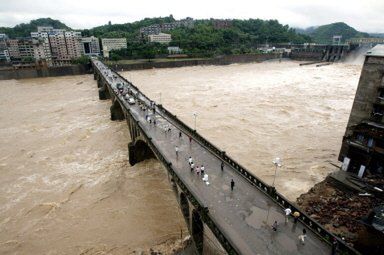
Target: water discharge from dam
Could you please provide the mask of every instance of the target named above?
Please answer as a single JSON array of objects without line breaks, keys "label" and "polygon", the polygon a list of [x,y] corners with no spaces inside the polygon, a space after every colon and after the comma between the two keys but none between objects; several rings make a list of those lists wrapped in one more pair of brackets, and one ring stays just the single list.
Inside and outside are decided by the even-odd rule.
[{"label": "water discharge from dam", "polygon": [[[156,160],[149,160],[130,167],[127,158],[128,128],[125,122],[111,122],[109,113],[110,101],[99,101],[96,83],[91,75],[67,77],[4,81],[0,81],[0,174],[0,254],[7,254],[104,254],[127,254],[138,248],[147,248],[170,238],[178,238],[182,229],[185,236],[186,228],[173,192],[168,182],[166,172]],[[343,64],[335,64],[319,68],[312,66],[299,67],[298,62],[288,61],[280,63],[272,61],[258,64],[247,64],[224,66],[201,66],[170,69],[156,69],[121,73],[150,97],[159,102],[161,93],[162,104],[192,127],[194,125],[193,112],[197,113],[197,130],[266,182],[271,184],[274,171],[272,159],[278,155],[283,159],[283,167],[279,170],[276,182],[277,189],[292,200],[322,179],[332,170],[331,162],[335,163],[352,104],[360,73],[361,66]]]}]

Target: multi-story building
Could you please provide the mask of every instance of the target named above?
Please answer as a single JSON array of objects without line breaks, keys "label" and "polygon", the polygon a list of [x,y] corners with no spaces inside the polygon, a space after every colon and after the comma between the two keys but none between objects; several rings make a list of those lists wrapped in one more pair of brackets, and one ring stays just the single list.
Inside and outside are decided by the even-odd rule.
[{"label": "multi-story building", "polygon": [[81,57],[83,55],[82,38],[81,32],[71,31],[67,31],[65,32],[64,33],[65,41],[67,49],[67,53],[69,57],[69,58],[73,59]]},{"label": "multi-story building", "polygon": [[100,54],[100,50],[99,39],[93,36],[89,37],[83,37],[82,40],[83,53],[88,56],[99,56]]},{"label": "multi-story building", "polygon": [[156,25],[151,25],[146,27],[140,28],[140,33],[142,36],[146,36],[152,34],[159,34],[161,32],[161,28],[159,24],[154,24]]},{"label": "multi-story building", "polygon": [[154,34],[158,34],[162,32],[167,32],[174,29],[181,27],[193,28],[194,24],[194,20],[191,18],[188,18],[170,23],[156,24],[145,27],[140,28],[140,33],[142,37]]},{"label": "multi-story building", "polygon": [[19,59],[20,57],[20,55],[18,43],[19,40],[17,39],[8,39],[6,42],[7,47],[9,55],[12,61],[14,59]]},{"label": "multi-story building", "polygon": [[49,41],[48,33],[44,32],[31,32],[31,36],[33,44],[34,53],[34,57],[36,61],[45,61],[49,66],[52,65],[52,58],[51,49]]},{"label": "multi-story building", "polygon": [[160,33],[158,34],[148,35],[148,38],[149,42],[167,43],[171,42],[172,40],[171,36],[170,34]]},{"label": "multi-story building", "polygon": [[6,34],[0,34],[0,62],[9,62],[10,60],[9,51],[8,53],[6,41],[8,38]]},{"label": "multi-story building", "polygon": [[22,39],[18,39],[18,44],[19,52],[21,60],[28,59],[33,60],[34,58],[34,52],[32,40],[31,38],[20,38]]},{"label": "multi-story building", "polygon": [[127,48],[127,39],[125,38],[103,38],[101,39],[103,51],[103,56],[107,58],[109,57],[109,52],[112,50],[117,50]]},{"label": "multi-story building", "polygon": [[80,57],[83,53],[83,49],[81,41],[81,32],[71,31],[67,31],[63,29],[53,29],[53,27],[39,27],[37,32],[30,33],[34,43],[34,51],[36,60],[45,60],[48,65],[63,65],[68,64],[74,59]]},{"label": "multi-story building", "polygon": [[383,176],[384,170],[384,76],[384,45],[378,45],[366,53],[365,60],[355,97],[350,116],[347,126],[339,156],[339,160],[343,162],[342,169],[346,171],[356,173],[360,177],[364,176],[367,172],[371,174],[377,174]]}]

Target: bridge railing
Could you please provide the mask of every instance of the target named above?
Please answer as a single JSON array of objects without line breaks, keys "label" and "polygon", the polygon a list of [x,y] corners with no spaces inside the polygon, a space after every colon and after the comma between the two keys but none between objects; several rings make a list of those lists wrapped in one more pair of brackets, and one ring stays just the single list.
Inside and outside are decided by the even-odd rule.
[{"label": "bridge railing", "polygon": [[[229,156],[225,152],[220,150],[219,148],[203,137],[195,130],[191,128],[177,117],[160,104],[158,108],[170,119],[197,141],[212,152],[223,161],[230,165],[243,177],[262,192],[268,196],[283,208],[290,208],[293,212],[296,211],[300,213],[300,217],[299,220],[317,235],[330,244],[332,243],[333,239],[337,240],[339,250],[347,254],[360,254],[358,251],[348,245],[338,237],[334,235],[327,230],[320,224],[287,199],[281,194],[277,192],[275,188],[267,184],[261,180],[244,167]],[[145,98],[149,101],[152,101],[145,95],[134,85],[119,74],[115,72],[120,78],[126,82],[136,90]]]},{"label": "bridge railing", "polygon": [[139,121],[135,118],[133,114],[130,114],[129,109],[128,112],[132,118],[136,123],[141,133],[148,144],[150,148],[156,156],[159,161],[161,161],[174,180],[182,190],[189,200],[197,210],[201,216],[202,220],[207,224],[223,246],[229,254],[241,254],[235,244],[225,237],[221,228],[219,224],[217,224],[213,218],[209,216],[209,210],[192,190],[188,189],[185,184],[174,169],[173,170],[172,164],[159,150],[153,142],[151,137],[147,135],[145,129]]}]

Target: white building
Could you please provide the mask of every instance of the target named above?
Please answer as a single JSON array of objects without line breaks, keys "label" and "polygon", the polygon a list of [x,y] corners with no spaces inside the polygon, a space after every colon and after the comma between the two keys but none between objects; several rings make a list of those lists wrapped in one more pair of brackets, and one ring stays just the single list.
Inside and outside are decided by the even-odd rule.
[{"label": "white building", "polygon": [[127,39],[125,38],[103,38],[101,39],[103,51],[103,56],[107,58],[109,57],[109,52],[112,50],[117,50],[127,48]]},{"label": "white building", "polygon": [[182,53],[182,49],[178,48],[180,47],[174,46],[169,46],[171,47],[167,47],[168,53],[168,54],[172,55],[173,54],[180,54]]},{"label": "white building", "polygon": [[171,36],[170,34],[160,33],[158,34],[154,34],[148,35],[148,38],[149,42],[167,43],[171,42],[172,40]]},{"label": "white building", "polygon": [[89,37],[83,37],[81,40],[83,49],[83,53],[88,56],[99,56],[100,54],[100,50],[99,39],[93,36]]}]

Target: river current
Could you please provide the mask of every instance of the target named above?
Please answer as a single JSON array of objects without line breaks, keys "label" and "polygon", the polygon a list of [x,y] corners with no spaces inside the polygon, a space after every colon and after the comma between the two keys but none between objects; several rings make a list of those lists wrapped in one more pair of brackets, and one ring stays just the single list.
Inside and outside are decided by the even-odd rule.
[{"label": "river current", "polygon": [[[125,122],[111,122],[109,112],[110,102],[98,100],[97,86],[92,75],[0,81],[0,254],[124,254],[150,247],[166,240],[180,237],[181,230],[185,234],[187,230],[165,172],[160,163],[153,159],[130,167],[127,158],[128,129]],[[194,126],[193,112],[197,114],[196,127],[199,132],[268,183],[272,183],[275,169],[271,161],[277,156],[282,158],[283,166],[279,168],[276,180],[277,190],[292,200],[321,180],[335,168],[329,163],[337,163],[337,156],[352,104],[361,69],[359,65],[335,64],[318,68],[314,66],[299,66],[299,62],[291,61],[271,62],[222,66],[200,66],[169,69],[155,69],[121,73],[150,97],[161,103],[189,125]]]}]

